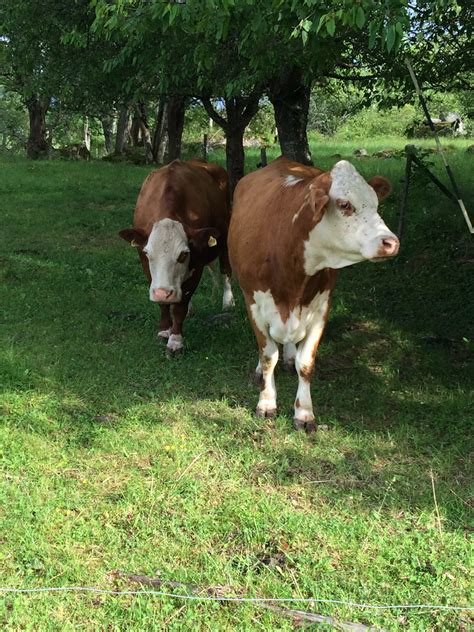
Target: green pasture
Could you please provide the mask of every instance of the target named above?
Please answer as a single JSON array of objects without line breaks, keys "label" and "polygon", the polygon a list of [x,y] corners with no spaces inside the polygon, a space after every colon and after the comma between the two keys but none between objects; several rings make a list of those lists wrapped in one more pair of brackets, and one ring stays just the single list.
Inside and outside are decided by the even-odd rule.
[{"label": "green pasture", "polygon": [[[237,286],[237,307],[230,321],[211,318],[221,312],[221,293],[207,272],[194,300],[195,313],[185,324],[186,353],[170,359],[156,337],[159,310],[150,301],[136,254],[116,233],[130,224],[137,192],[150,167],[100,162],[31,162],[5,159],[0,163],[1,267],[0,586],[24,588],[63,586],[136,589],[140,587],[112,574],[116,570],[198,585],[212,594],[247,597],[311,597],[369,604],[428,604],[472,606],[472,461],[474,322],[474,244],[459,210],[419,174],[410,192],[404,240],[398,259],[382,264],[361,264],[341,271],[330,319],[319,352],[312,391],[318,418],[331,429],[308,437],[293,430],[292,410],[297,378],[278,370],[279,417],[263,421],[252,416],[259,395],[251,377],[257,361],[256,348]],[[174,598],[68,593],[0,594],[0,627],[11,630],[294,630],[295,620],[252,605],[178,600]],[[467,630],[473,622],[469,611],[372,610],[337,604],[288,604],[287,606],[390,630]],[[394,182],[394,192],[382,209],[388,225],[395,229],[403,159],[353,158],[354,144],[334,144],[318,139],[311,149],[317,165],[328,168],[340,157],[350,158],[365,176],[384,174]],[[467,206],[474,218],[473,154],[466,153],[467,141],[444,141]],[[370,151],[404,146],[403,139],[378,139],[362,146]],[[439,155],[428,157],[440,179],[446,180]],[[248,170],[255,168],[260,153],[248,151]],[[209,157],[224,161],[218,151]]]}]

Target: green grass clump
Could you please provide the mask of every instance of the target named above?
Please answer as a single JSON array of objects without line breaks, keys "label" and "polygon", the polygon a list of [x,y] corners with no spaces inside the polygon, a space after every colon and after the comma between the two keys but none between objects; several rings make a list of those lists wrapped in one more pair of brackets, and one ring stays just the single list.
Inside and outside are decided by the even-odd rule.
[{"label": "green grass clump", "polygon": [[[150,303],[136,253],[117,237],[118,230],[130,225],[137,193],[149,167],[102,163],[32,162],[16,160],[0,163],[2,207],[1,261],[2,371],[0,446],[0,586],[24,587],[74,585],[137,588],[115,578],[114,569],[207,586],[226,585],[228,594],[265,597],[314,597],[364,603],[429,603],[472,606],[469,547],[470,457],[473,414],[473,247],[460,212],[433,187],[417,176],[410,193],[405,236],[398,259],[381,265],[363,264],[341,271],[330,320],[321,346],[313,386],[315,409],[331,431],[308,437],[292,431],[292,408],[297,379],[277,371],[280,416],[269,422],[253,418],[258,392],[251,379],[258,358],[240,294],[234,318],[228,322],[208,320],[220,310],[221,297],[207,272],[194,300],[195,315],[185,323],[186,355],[170,359],[155,339],[159,310]],[[0,596],[0,624],[4,629],[223,630],[294,629],[294,621],[250,605],[188,602],[165,598],[55,593]],[[469,628],[469,612],[360,610],[341,605],[296,606],[343,620],[371,624],[393,630],[456,630]],[[354,144],[320,144],[312,148],[316,163],[328,169],[340,156],[351,159],[366,177],[381,173],[391,179],[396,190],[382,211],[388,224],[394,229],[403,159],[353,158]],[[460,141],[449,155],[468,207],[472,196],[472,160]],[[369,150],[403,147],[404,140],[386,142],[365,147]],[[250,152],[247,166],[253,169],[260,156]],[[438,156],[433,169],[444,179]]]}]

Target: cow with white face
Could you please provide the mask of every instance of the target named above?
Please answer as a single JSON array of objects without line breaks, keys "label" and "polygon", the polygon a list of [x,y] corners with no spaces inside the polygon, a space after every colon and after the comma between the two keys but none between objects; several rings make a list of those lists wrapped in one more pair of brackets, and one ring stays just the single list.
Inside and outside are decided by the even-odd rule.
[{"label": "cow with white face", "polygon": [[310,384],[317,348],[327,320],[338,269],[362,261],[382,261],[398,254],[399,240],[387,227],[378,213],[378,204],[391,192],[391,185],[385,178],[377,176],[367,182],[348,161],[340,161],[328,172],[294,162],[281,157],[262,169],[243,178],[236,187],[228,242],[231,265],[243,291],[248,313],[259,346],[259,363],[255,374],[262,389],[256,411],[259,417],[273,417],[277,410],[274,370],[278,360],[279,345],[283,346],[284,365],[290,369],[296,368],[299,380],[294,417],[295,427],[310,432],[316,430],[310,390]]},{"label": "cow with white face", "polygon": [[183,162],[177,160],[151,173],[142,186],[136,205],[133,228],[120,231],[120,236],[137,248],[144,272],[149,282],[149,296],[151,301],[159,303],[161,308],[161,318],[158,337],[167,341],[167,349],[171,352],[180,351],[183,346],[182,329],[191,298],[198,285],[205,265],[219,258],[221,272],[225,275],[223,307],[227,309],[234,304],[230,282],[231,271],[227,251],[227,235],[230,216],[228,200],[228,175],[220,166],[195,160]]}]

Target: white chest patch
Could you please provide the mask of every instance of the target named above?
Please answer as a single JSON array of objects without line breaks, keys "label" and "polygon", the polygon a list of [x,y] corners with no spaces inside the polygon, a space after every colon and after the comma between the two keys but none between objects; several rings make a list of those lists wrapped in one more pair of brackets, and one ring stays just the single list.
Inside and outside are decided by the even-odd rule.
[{"label": "white chest patch", "polygon": [[288,187],[290,187],[296,185],[297,183],[302,181],[302,179],[292,175],[289,175],[285,177],[283,182],[283,186]]},{"label": "white chest patch", "polygon": [[253,297],[255,302],[251,307],[252,315],[257,326],[266,337],[270,337],[279,344],[298,343],[307,337],[309,332],[318,326],[324,327],[324,322],[331,290],[326,290],[316,295],[308,306],[296,306],[289,314],[288,319],[284,323],[277,308],[270,290],[264,292],[255,290]]}]

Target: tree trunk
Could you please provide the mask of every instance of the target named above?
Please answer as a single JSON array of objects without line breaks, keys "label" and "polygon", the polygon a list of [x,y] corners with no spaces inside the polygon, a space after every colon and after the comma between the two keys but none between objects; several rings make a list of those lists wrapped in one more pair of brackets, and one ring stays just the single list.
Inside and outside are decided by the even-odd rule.
[{"label": "tree trunk", "polygon": [[147,119],[147,115],[145,103],[139,102],[137,105],[137,116],[139,123],[140,131],[143,142],[145,148],[146,162],[149,163],[154,161],[154,157],[152,143],[151,135]]},{"label": "tree trunk", "polygon": [[179,96],[170,96],[168,103],[168,121],[167,125],[168,133],[168,161],[181,158],[181,147],[184,124],[184,119],[186,106],[185,101],[185,97]]},{"label": "tree trunk", "polygon": [[258,107],[261,91],[257,86],[252,93],[246,97],[236,97],[226,98],[225,102],[227,119],[225,119],[214,108],[209,98],[203,98],[202,101],[208,115],[224,130],[226,137],[226,166],[229,176],[229,192],[231,197],[238,181],[244,174],[245,157],[243,145],[244,130],[258,110]]},{"label": "tree trunk", "polygon": [[103,114],[100,118],[102,126],[105,144],[106,153],[109,154],[113,153],[114,145],[113,137],[114,131],[114,119],[112,115],[108,114]]},{"label": "tree trunk", "polygon": [[115,154],[123,154],[129,137],[130,116],[129,109],[130,109],[128,105],[126,105],[121,108],[117,125],[115,145]]},{"label": "tree trunk", "polygon": [[168,106],[166,97],[162,97],[158,105],[156,112],[156,119],[152,142],[152,151],[156,163],[163,164],[167,143],[166,122],[167,124],[167,110]]},{"label": "tree trunk", "polygon": [[25,102],[28,109],[29,117],[29,134],[27,144],[27,157],[34,160],[47,157],[49,152],[49,146],[46,131],[46,115],[49,105],[49,99],[43,99],[35,95],[30,98]]},{"label": "tree trunk", "polygon": [[132,118],[130,129],[130,140],[132,147],[142,146],[141,130],[139,116],[138,112],[135,112]]},{"label": "tree trunk", "polygon": [[238,182],[244,175],[245,157],[243,143],[244,131],[245,127],[232,127],[226,133],[226,165],[229,178],[229,189],[232,194]]},{"label": "tree trunk", "polygon": [[280,77],[274,79],[270,87],[269,96],[274,108],[275,118],[282,155],[292,160],[309,165],[313,164],[306,133],[311,87],[309,83],[304,83],[302,71],[293,67],[284,70]]}]

